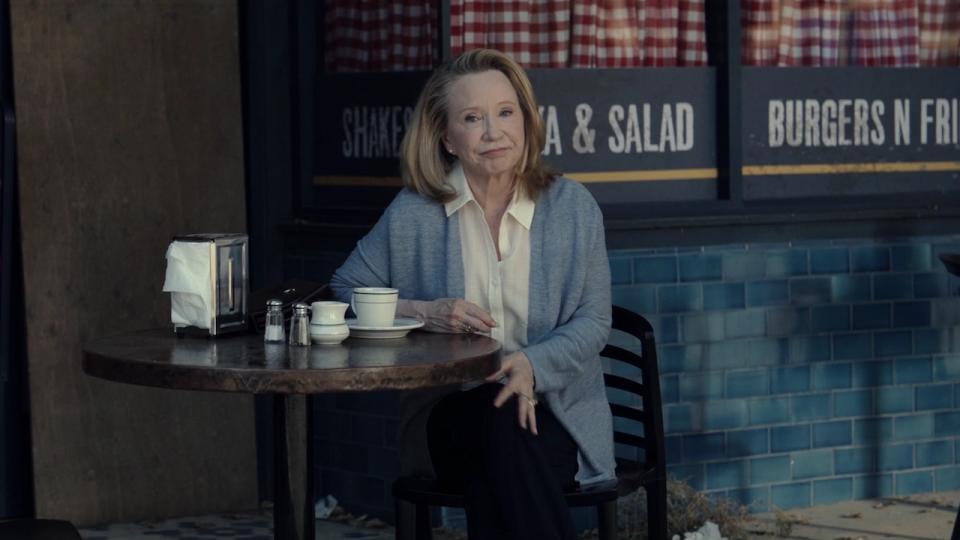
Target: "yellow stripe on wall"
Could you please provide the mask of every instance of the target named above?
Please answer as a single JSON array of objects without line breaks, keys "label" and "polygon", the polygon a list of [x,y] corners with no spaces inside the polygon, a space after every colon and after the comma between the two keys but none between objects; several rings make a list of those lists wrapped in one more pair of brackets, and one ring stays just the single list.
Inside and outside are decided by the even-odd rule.
[{"label": "yellow stripe on wall", "polygon": [[[930,161],[928,162],[895,162],[773,165],[748,165],[742,167],[742,175],[747,176],[819,175],[836,174],[865,173],[940,172],[960,171],[960,161]],[[719,174],[716,168],[690,168],[688,169],[664,169],[592,172],[569,172],[565,176],[583,183],[607,183],[692,180],[715,180]],[[394,176],[316,176],[313,180],[314,186],[397,187],[402,185],[401,178]]]},{"label": "yellow stripe on wall", "polygon": [[666,169],[644,170],[599,172],[568,172],[565,176],[583,183],[608,182],[661,181],[688,180],[709,180],[717,178],[718,172],[716,168],[701,168],[697,169]]},{"label": "yellow stripe on wall", "polygon": [[[699,169],[669,169],[591,172],[567,172],[565,176],[583,183],[598,183],[658,181],[689,180],[709,180],[716,179],[718,174],[716,168],[703,168]],[[348,176],[316,176],[313,180],[314,185],[321,186],[359,186],[374,187],[378,186],[395,187],[402,185],[400,177]]]},{"label": "yellow stripe on wall", "polygon": [[319,186],[340,186],[363,187],[398,187],[402,186],[402,181],[400,177],[392,176],[385,176],[381,177],[373,176],[315,176],[313,179],[313,184]]},{"label": "yellow stripe on wall", "polygon": [[960,171],[960,162],[952,161],[932,161],[928,162],[897,162],[875,163],[849,163],[815,164],[775,165],[754,165],[742,167],[742,175],[747,176],[792,175],[813,174],[883,173],[918,172],[939,172]]}]

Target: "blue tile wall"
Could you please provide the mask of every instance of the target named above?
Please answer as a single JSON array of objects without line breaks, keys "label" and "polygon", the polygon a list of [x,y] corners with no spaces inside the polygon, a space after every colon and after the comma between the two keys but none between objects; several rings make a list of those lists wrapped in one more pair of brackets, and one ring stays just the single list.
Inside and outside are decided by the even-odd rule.
[{"label": "blue tile wall", "polygon": [[901,473],[895,475],[895,495],[902,496],[933,491],[933,475],[931,471],[917,471],[915,472]]},{"label": "blue tile wall", "polygon": [[793,249],[785,251],[771,251],[766,254],[766,277],[785,277],[803,275],[807,274],[808,270],[808,251],[804,249]]},{"label": "blue tile wall", "polygon": [[953,388],[953,384],[937,384],[933,385],[918,385],[915,389],[916,397],[915,402],[917,411],[921,411],[941,409],[948,409],[954,407]]},{"label": "blue tile wall", "polygon": [[659,308],[660,312],[665,313],[688,312],[700,310],[702,303],[700,293],[701,287],[698,285],[683,285],[681,286],[668,286],[660,287],[659,292]]},{"label": "blue tile wall", "polygon": [[892,475],[887,474],[883,475],[870,475],[858,476],[853,478],[853,499],[859,499],[889,497],[893,495],[893,479]]},{"label": "blue tile wall", "polygon": [[838,449],[834,451],[835,471],[837,475],[863,473],[875,471],[877,467],[878,453],[876,447],[856,447],[854,448],[848,448]]},{"label": "blue tile wall", "polygon": [[747,475],[747,463],[741,459],[735,461],[715,462],[706,464],[706,489],[714,489],[731,488],[745,486],[748,484]]},{"label": "blue tile wall", "polygon": [[792,454],[793,462],[793,468],[792,475],[794,479],[806,479],[816,477],[830,476],[834,474],[833,452],[830,450],[814,450],[812,451],[796,452]]},{"label": "blue tile wall", "polygon": [[913,297],[913,274],[902,273],[900,274],[878,274],[873,277],[873,297],[878,300],[903,299],[907,299]]},{"label": "blue tile wall", "polygon": [[[871,238],[609,251],[613,302],[648,316],[657,334],[670,473],[711,494],[748,502],[757,511],[935,490],[960,489],[960,279],[948,275],[936,254],[960,250],[960,237],[935,236],[884,240]],[[388,488],[398,469],[396,396],[389,394],[319,396],[313,403],[324,423],[317,436],[318,475],[328,486],[363,486],[342,491],[345,504],[386,517],[393,512]],[[282,261],[286,277],[328,276],[345,254],[326,253],[309,257],[287,253]]]},{"label": "blue tile wall", "polygon": [[837,305],[832,305],[815,306],[811,312],[811,327],[813,332],[838,332],[850,330],[851,324],[851,311],[850,306],[841,304]]},{"label": "blue tile wall", "polygon": [[787,455],[756,458],[750,460],[750,477],[752,482],[756,484],[765,484],[784,481],[791,479],[791,458]]},{"label": "blue tile wall", "polygon": [[[865,272],[881,272],[890,270],[891,249],[885,246],[857,246],[850,249],[851,263],[851,270],[856,273]],[[894,260],[899,260],[894,254]]]},{"label": "blue tile wall", "polygon": [[769,451],[769,445],[770,433],[768,429],[747,429],[749,430],[727,431],[726,452],[727,457],[738,457],[767,454]]},{"label": "blue tile wall", "polygon": [[765,310],[766,331],[768,335],[774,337],[806,334],[810,332],[811,324],[810,308],[791,308],[774,308]]},{"label": "blue tile wall", "polygon": [[893,305],[893,326],[898,328],[905,327],[926,327],[930,325],[931,319],[931,306],[930,302],[924,301],[914,301],[910,302],[898,302]]},{"label": "blue tile wall", "polygon": [[872,299],[872,281],[870,275],[836,275],[831,278],[833,293],[832,300],[837,303],[868,301]]},{"label": "blue tile wall", "polygon": [[771,505],[781,509],[790,509],[810,506],[811,498],[810,492],[811,488],[810,482],[797,482],[799,483],[784,484],[771,486]]},{"label": "blue tile wall", "polygon": [[862,418],[854,420],[853,441],[855,445],[874,445],[883,444],[892,440],[893,436],[893,419],[889,417],[884,417],[878,418],[874,417],[872,418]]},{"label": "blue tile wall", "polygon": [[894,382],[897,384],[918,383],[929,382],[932,380],[932,359],[929,357],[912,357],[898,359],[894,361]]},{"label": "blue tile wall", "polygon": [[712,283],[703,285],[703,301],[705,310],[740,309],[744,308],[745,304],[745,287],[743,283]]},{"label": "blue tile wall", "polygon": [[679,257],[679,273],[680,281],[684,282],[697,281],[710,281],[722,279],[722,255],[714,254],[699,254],[697,255],[685,255]]},{"label": "blue tile wall", "polygon": [[830,504],[851,499],[853,494],[853,478],[840,478],[814,481],[813,486],[813,505],[817,505]]},{"label": "blue tile wall", "polygon": [[746,284],[746,297],[747,305],[752,307],[757,306],[781,305],[789,303],[789,282],[786,280],[770,280],[766,281],[760,281],[750,282]]},{"label": "blue tile wall", "polygon": [[952,464],[954,461],[954,445],[952,440],[938,440],[917,443],[916,448],[916,466],[921,468],[942,465]]},{"label": "blue tile wall", "polygon": [[930,269],[931,257],[931,250],[929,244],[921,244],[917,245],[900,245],[891,247],[892,270],[899,272],[901,271],[920,272],[925,271]]},{"label": "blue tile wall", "polygon": [[813,424],[813,447],[817,448],[843,446],[851,444],[852,438],[852,423],[848,420],[832,421]]},{"label": "blue tile wall", "polygon": [[842,391],[834,393],[834,417],[859,417],[871,415],[874,411],[874,396],[872,391],[868,390],[853,390],[849,391]]},{"label": "blue tile wall", "polygon": [[656,257],[644,257],[634,259],[634,283],[673,283],[677,281],[678,273],[677,257],[667,257],[660,256]]},{"label": "blue tile wall", "polygon": [[834,359],[840,360],[859,359],[870,359],[873,353],[872,336],[870,333],[846,333],[832,335],[832,342]]},{"label": "blue tile wall", "polygon": [[811,249],[809,253],[811,274],[830,274],[847,273],[849,269],[850,250],[846,248],[821,248],[819,249]]},{"label": "blue tile wall", "polygon": [[818,278],[800,278],[791,280],[789,288],[790,294],[790,299],[792,304],[817,304],[829,302],[832,294],[831,281],[827,278],[816,277]]},{"label": "blue tile wall", "polygon": [[935,470],[935,487],[936,491],[943,491],[960,489],[960,467],[948,467]]},{"label": "blue tile wall", "polygon": [[750,396],[765,395],[769,394],[769,377],[767,369],[761,369],[757,370],[737,371],[731,371],[727,373],[726,385],[728,398],[746,397]]},{"label": "blue tile wall", "polygon": [[811,448],[811,426],[807,424],[774,427],[770,429],[771,445],[771,452],[777,453],[798,450],[803,450]]},{"label": "blue tile wall", "polygon": [[697,488],[754,504],[753,509],[792,508],[860,498],[960,488],[960,279],[949,276],[935,255],[943,251],[960,251],[960,237],[918,237],[889,240],[853,239],[610,252],[615,299],[648,315],[658,335],[671,473],[688,475]]},{"label": "blue tile wall", "polygon": [[876,304],[861,304],[852,306],[852,329],[859,330],[881,328],[889,328],[891,325],[891,304],[887,303],[880,303]]}]

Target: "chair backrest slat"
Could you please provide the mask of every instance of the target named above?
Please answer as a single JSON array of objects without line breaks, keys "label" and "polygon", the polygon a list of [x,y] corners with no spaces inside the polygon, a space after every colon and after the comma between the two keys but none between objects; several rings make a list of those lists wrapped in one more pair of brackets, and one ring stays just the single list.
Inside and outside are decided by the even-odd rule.
[{"label": "chair backrest slat", "polygon": [[611,403],[610,405],[611,411],[614,417],[626,418],[632,420],[643,423],[648,422],[648,416],[644,410],[639,409],[616,403]]},{"label": "chair backrest slat", "polygon": [[644,449],[648,447],[646,439],[642,437],[620,431],[614,431],[614,442],[618,444],[622,444]]},{"label": "chair backrest slat", "polygon": [[634,394],[642,398],[646,393],[644,385],[633,380],[617,375],[606,373],[604,375],[605,386],[615,388]]},{"label": "chair backrest slat", "polygon": [[600,353],[601,356],[629,364],[637,368],[642,368],[643,358],[639,355],[633,352],[614,345],[607,345]]},{"label": "chair backrest slat", "polygon": [[[613,305],[612,312],[612,329],[635,337],[640,343],[640,354],[616,345],[607,345],[600,354],[611,361],[610,369],[604,374],[605,385],[610,389],[626,393],[630,403],[610,403],[611,411],[615,417],[637,422],[642,425],[642,433],[628,433],[629,424],[617,427],[614,432],[614,443],[642,449],[643,462],[638,464],[645,468],[656,468],[661,472],[665,470],[664,438],[655,337],[652,326],[643,316]],[[623,362],[639,370],[639,380],[622,375],[623,370],[613,367],[615,362]]]}]

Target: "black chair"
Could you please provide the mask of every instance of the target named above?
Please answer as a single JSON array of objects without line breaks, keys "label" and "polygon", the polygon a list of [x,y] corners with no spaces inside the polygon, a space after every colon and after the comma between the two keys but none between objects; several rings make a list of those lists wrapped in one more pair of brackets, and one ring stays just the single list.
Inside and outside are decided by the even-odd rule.
[{"label": "black chair", "polygon": [[[628,395],[636,405],[611,403],[610,407],[615,420],[614,439],[618,451],[626,450],[634,456],[617,457],[616,480],[577,489],[564,493],[569,507],[596,506],[600,540],[614,540],[617,536],[617,498],[633,492],[643,486],[647,496],[648,536],[651,540],[667,539],[666,471],[661,400],[654,334],[650,324],[643,316],[613,305],[612,328],[639,339],[642,356],[620,347],[608,344],[601,353],[603,357],[628,364],[639,370],[641,381],[610,373],[604,375],[607,388]],[[463,507],[463,494],[445,490],[432,478],[402,477],[394,482],[392,490],[395,502],[397,540],[429,540],[432,536],[429,506]],[[618,419],[642,426],[642,435],[617,430]]]},{"label": "black chair", "polygon": [[80,534],[72,524],[66,521],[43,519],[18,519],[12,521],[0,522],[0,539],[19,540],[82,540]]}]

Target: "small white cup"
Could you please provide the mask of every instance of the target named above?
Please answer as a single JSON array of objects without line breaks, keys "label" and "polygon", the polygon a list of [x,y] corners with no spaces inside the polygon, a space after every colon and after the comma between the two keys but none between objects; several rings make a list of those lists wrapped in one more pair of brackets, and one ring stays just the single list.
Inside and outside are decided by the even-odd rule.
[{"label": "small white cup", "polygon": [[363,287],[354,289],[351,301],[351,306],[357,317],[359,325],[365,327],[393,327],[398,298],[398,289],[392,288]]}]

